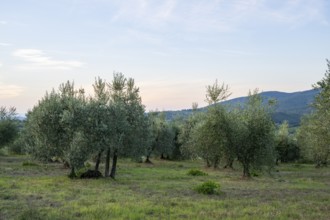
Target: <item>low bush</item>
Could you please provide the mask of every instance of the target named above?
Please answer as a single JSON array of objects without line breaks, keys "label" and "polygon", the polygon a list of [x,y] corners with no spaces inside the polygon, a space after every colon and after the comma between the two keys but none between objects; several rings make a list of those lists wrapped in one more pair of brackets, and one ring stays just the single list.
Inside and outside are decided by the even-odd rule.
[{"label": "low bush", "polygon": [[193,176],[207,176],[208,174],[200,170],[196,169],[193,169],[189,170],[187,174]]},{"label": "low bush", "polygon": [[218,193],[218,192],[220,189],[220,185],[217,183],[213,181],[208,181],[206,182],[205,182],[195,188],[195,189],[198,193],[207,194],[209,195]]},{"label": "low bush", "polygon": [[251,172],[251,176],[254,177],[259,177],[261,175],[260,172],[256,171],[257,170],[252,170]]}]

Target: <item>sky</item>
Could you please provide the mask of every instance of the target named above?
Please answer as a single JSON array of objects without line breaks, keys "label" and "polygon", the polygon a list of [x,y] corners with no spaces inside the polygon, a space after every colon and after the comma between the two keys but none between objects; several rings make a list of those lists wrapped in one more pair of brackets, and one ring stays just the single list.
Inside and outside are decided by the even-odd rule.
[{"label": "sky", "polygon": [[201,107],[206,105],[205,98],[206,86],[214,83],[216,79],[229,85],[232,94],[231,98],[246,96],[249,90],[294,92],[311,89],[312,84],[322,79],[326,70],[326,58],[330,59],[330,0],[124,0],[0,0],[0,106],[15,106],[18,113],[24,114],[35,105],[45,94],[68,80],[74,81],[77,88],[84,87],[88,94],[93,94],[92,85],[98,76],[110,82],[114,72],[122,72],[125,76],[134,78],[142,97],[142,101],[147,110],[177,110],[190,108],[194,101]]}]

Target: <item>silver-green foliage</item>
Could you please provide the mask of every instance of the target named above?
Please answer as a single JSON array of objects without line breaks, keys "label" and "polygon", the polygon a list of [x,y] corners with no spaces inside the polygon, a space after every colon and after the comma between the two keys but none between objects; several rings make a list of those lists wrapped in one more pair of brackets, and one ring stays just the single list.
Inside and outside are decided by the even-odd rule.
[{"label": "silver-green foliage", "polygon": [[51,160],[54,157],[59,158],[69,163],[73,172],[75,168],[80,168],[85,160],[88,151],[87,146],[85,143],[83,132],[85,117],[85,110],[86,102],[83,89],[77,90],[74,87],[74,83],[68,82],[61,84],[58,91],[53,90],[45,95],[33,109],[27,115],[27,120],[25,125],[24,134],[27,151],[39,159],[45,161]]},{"label": "silver-green foliage", "polygon": [[[56,157],[68,162],[72,169],[72,175],[74,175],[74,169],[78,169],[82,167],[85,161],[92,155],[101,155],[105,150],[109,156],[111,151],[115,159],[120,155],[135,157],[144,156],[147,137],[146,132],[148,125],[145,114],[145,109],[141,101],[139,94],[139,90],[135,85],[134,80],[130,78],[128,79],[121,73],[115,73],[112,82],[107,84],[104,80],[97,78],[93,86],[95,94],[93,98],[85,99],[84,89],[76,90],[73,83],[68,82],[60,85],[58,92],[53,89],[51,93],[47,93],[38,104],[28,114],[26,125],[24,131],[25,142],[27,150],[37,158],[46,161]],[[107,169],[106,175],[110,174]]]},{"label": "silver-green foliage", "polygon": [[208,85],[206,88],[206,100],[205,100],[209,105],[214,104],[215,104],[220,101],[222,101],[228,98],[231,94],[229,90],[229,86],[223,83],[220,85],[219,86],[217,79],[213,85]]},{"label": "silver-green foliage", "polygon": [[249,93],[248,101],[245,106],[241,110],[237,112],[236,120],[234,126],[235,138],[234,143],[236,157],[243,167],[243,177],[251,177],[251,169],[260,169],[265,166],[269,168],[273,166],[275,160],[274,145],[274,125],[271,118],[271,106],[265,105],[262,100],[262,97],[258,93],[257,89],[253,93]]},{"label": "silver-green foliage", "polygon": [[271,106],[264,104],[257,90],[249,94],[249,98],[247,103],[240,107],[227,109],[220,104],[214,105],[209,107],[206,113],[196,117],[195,113],[187,120],[180,135],[180,139],[183,145],[183,152],[194,158],[202,158],[206,161],[207,165],[217,167],[222,159],[226,162],[226,167],[231,167],[236,158],[243,168],[243,176],[251,177],[251,170],[258,170],[266,167],[271,168],[275,161],[274,144],[274,125],[271,119]]},{"label": "silver-green foliage", "polygon": [[284,121],[277,129],[276,131],[275,138],[276,160],[277,164],[279,161],[284,162],[292,162],[298,160],[300,156],[300,149],[298,146],[295,135],[290,133],[289,130],[289,125],[287,121]]},{"label": "silver-green foliage", "polygon": [[[109,126],[111,133],[109,137],[109,145],[106,150],[107,157],[106,162],[106,171],[105,175],[115,178],[117,160],[118,156],[124,156],[136,158],[142,157],[145,153],[146,146],[148,141],[148,122],[145,113],[145,108],[142,103],[138,88],[135,84],[134,79],[125,77],[122,73],[114,73],[112,82],[108,83],[109,100],[108,104],[109,108],[109,114],[110,122]],[[110,152],[112,153],[113,159],[111,173],[108,173]]]},{"label": "silver-green foliage", "polygon": [[203,114],[198,113],[194,111],[191,117],[185,122],[179,138],[183,145],[182,149],[184,154],[197,158],[200,157],[204,159],[208,166],[216,167],[219,165],[221,158],[228,158],[231,151],[227,149],[232,148],[231,135],[231,119],[229,116],[230,112],[223,106],[217,102],[225,100],[226,98],[230,96],[229,87],[223,84],[219,85],[217,81],[213,85],[206,86],[206,100],[209,105],[207,112]]},{"label": "silver-green foliage", "polygon": [[330,61],[327,60],[328,69],[325,74],[324,78],[315,84],[314,87],[316,89],[320,89],[320,93],[316,97],[313,103],[314,111],[309,115],[303,118],[301,126],[298,133],[298,140],[303,149],[302,150],[305,158],[314,160],[317,167],[327,165],[329,159],[330,151],[330,86]]},{"label": "silver-green foliage", "polygon": [[230,123],[228,116],[228,112],[223,106],[219,105],[217,106],[211,106],[208,111],[204,117],[194,128],[192,132],[192,139],[191,143],[193,144],[195,149],[197,150],[197,154],[205,160],[208,166],[218,167],[221,159],[224,158],[225,149],[229,147],[230,143],[230,134],[231,130]]},{"label": "silver-green foliage", "polygon": [[189,158],[194,159],[199,157],[199,150],[196,148],[195,139],[193,139],[193,133],[196,126],[203,120],[205,114],[195,111],[186,119],[185,119],[181,128],[181,131],[178,138],[180,143],[182,144],[181,151],[181,152],[185,158]]},{"label": "silver-green foliage", "polygon": [[173,125],[169,122],[165,120],[165,115],[162,113],[155,112],[153,113],[149,113],[150,126],[151,138],[150,136],[151,141],[149,149],[147,153],[147,157],[149,158],[151,154],[155,154],[161,156],[161,158],[169,158],[172,156],[175,145],[174,141],[175,137],[175,131]]},{"label": "silver-green foliage", "polygon": [[141,156],[145,154],[145,147],[147,139],[147,135],[146,132],[148,124],[147,117],[145,114],[145,107],[142,103],[138,87],[136,87],[134,79],[125,77],[122,73],[114,73],[114,77],[111,83],[108,84],[110,96],[110,114],[112,119],[113,131],[111,142],[112,150],[122,155],[135,157],[136,156]]}]

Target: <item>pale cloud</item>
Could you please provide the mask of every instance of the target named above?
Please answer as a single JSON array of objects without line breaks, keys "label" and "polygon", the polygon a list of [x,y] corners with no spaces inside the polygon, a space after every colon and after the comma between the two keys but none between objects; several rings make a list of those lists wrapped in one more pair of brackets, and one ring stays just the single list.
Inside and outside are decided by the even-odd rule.
[{"label": "pale cloud", "polygon": [[6,47],[7,46],[11,46],[13,44],[8,43],[0,42],[0,46]]},{"label": "pale cloud", "polygon": [[227,55],[238,56],[250,56],[255,54],[252,52],[240,50],[230,49],[225,49],[221,51]]},{"label": "pale cloud", "polygon": [[5,25],[9,22],[1,20],[0,23],[0,25]]},{"label": "pale cloud", "polygon": [[46,55],[46,53],[41,50],[35,49],[18,49],[13,52],[13,56],[20,58],[28,63],[28,65],[20,66],[21,68],[28,69],[40,68],[61,69],[70,69],[82,67],[84,65],[82,62],[76,61],[71,61],[57,60],[53,58]]},{"label": "pale cloud", "polygon": [[175,0],[167,0],[169,1],[165,1],[163,5],[161,7],[156,14],[156,17],[160,19],[166,19],[171,18],[172,15],[177,3],[176,2]]},{"label": "pale cloud", "polygon": [[300,25],[304,23],[313,22],[324,24],[329,24],[326,17],[326,13],[325,9],[326,9],[324,0],[316,0],[312,1],[306,0],[291,0],[289,1],[285,1],[278,3],[276,8],[270,6],[266,4],[263,4],[260,11],[257,15],[277,22],[286,23],[294,25]]},{"label": "pale cloud", "polygon": [[4,66],[3,65],[0,61],[0,67]]},{"label": "pale cloud", "polygon": [[174,18],[175,14],[174,14],[177,4],[176,0],[155,1],[141,0],[137,1],[133,0],[127,1],[118,1],[115,3],[119,11],[111,18],[113,22],[124,20],[125,21],[131,21],[136,22],[142,25],[147,25],[153,28],[159,27],[160,23],[165,23],[169,21]]},{"label": "pale cloud", "polygon": [[197,0],[187,1],[170,0],[158,1],[149,1],[145,0],[135,1],[130,0],[128,1],[119,1],[115,4],[118,8],[118,13],[113,16],[113,22],[120,21],[131,22],[135,26],[143,27],[147,29],[153,29],[163,31],[165,27],[171,28],[176,25],[180,31],[184,30],[189,31],[203,32],[207,31],[230,32],[238,30],[239,27],[247,23],[258,24],[265,22],[274,22],[292,25],[299,25],[311,22],[323,24],[328,24],[325,4],[325,0],[292,0],[284,1],[262,0],[234,0],[230,1],[218,0],[201,1]]},{"label": "pale cloud", "polygon": [[22,87],[15,85],[10,85],[12,84],[7,85],[0,82],[0,99],[4,99],[16,97],[20,96],[23,92],[24,89]]}]

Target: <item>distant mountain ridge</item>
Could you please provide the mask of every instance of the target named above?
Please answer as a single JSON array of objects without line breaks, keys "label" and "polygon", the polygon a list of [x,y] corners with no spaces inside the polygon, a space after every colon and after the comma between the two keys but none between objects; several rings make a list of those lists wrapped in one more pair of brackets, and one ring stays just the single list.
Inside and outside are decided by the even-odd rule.
[{"label": "distant mountain ridge", "polygon": [[[260,93],[264,101],[267,102],[271,99],[275,99],[277,103],[275,107],[275,111],[272,117],[275,123],[281,123],[285,120],[289,122],[290,127],[294,127],[299,126],[301,117],[306,114],[310,113],[312,110],[311,104],[316,96],[319,92],[319,90],[311,89],[313,90],[309,90],[289,93],[276,91],[268,91]],[[173,111],[165,111],[166,117],[169,121],[175,117],[186,117],[190,115],[193,109],[183,109],[185,110]],[[232,99],[222,102],[221,104],[229,106],[233,106],[243,104],[247,101],[247,96]],[[206,111],[207,107],[203,107],[198,109],[200,111]]]}]

